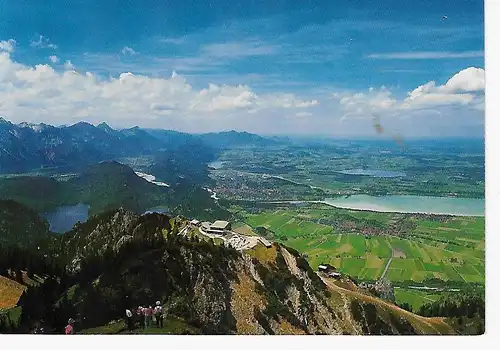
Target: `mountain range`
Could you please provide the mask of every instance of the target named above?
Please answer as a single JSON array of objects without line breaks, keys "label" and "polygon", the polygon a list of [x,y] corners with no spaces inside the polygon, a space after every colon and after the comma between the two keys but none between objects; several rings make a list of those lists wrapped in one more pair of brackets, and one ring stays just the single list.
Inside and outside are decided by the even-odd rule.
[{"label": "mountain range", "polygon": [[24,123],[14,124],[0,117],[0,173],[20,173],[38,170],[76,171],[87,165],[108,160],[117,160],[124,157],[134,157],[146,155],[162,157],[162,153],[167,152],[173,153],[181,149],[191,149],[191,154],[195,154],[197,150],[202,150],[207,157],[213,159],[218,151],[226,147],[237,145],[254,145],[275,144],[276,140],[251,134],[232,131],[226,132],[194,135],[168,130],[142,129],[138,127],[116,130],[104,123],[95,126],[85,122],[81,122],[68,126],[53,126],[42,123],[38,124]]}]

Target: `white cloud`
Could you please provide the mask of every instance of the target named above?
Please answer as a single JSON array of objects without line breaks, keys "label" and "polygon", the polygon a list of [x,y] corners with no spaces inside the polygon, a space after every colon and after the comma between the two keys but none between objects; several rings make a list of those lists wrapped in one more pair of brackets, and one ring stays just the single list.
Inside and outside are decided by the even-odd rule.
[{"label": "white cloud", "polygon": [[38,39],[36,40],[31,40],[30,42],[30,46],[37,48],[48,48],[57,49],[57,45],[54,44],[50,42],[50,40],[42,35],[39,35]]},{"label": "white cloud", "polygon": [[121,53],[124,55],[128,55],[133,56],[139,54],[133,48],[126,46],[121,50]]},{"label": "white cloud", "polygon": [[476,91],[484,91],[485,87],[485,73],[484,69],[477,68],[473,67],[468,68],[463,70],[456,74],[445,83],[444,89],[450,92],[463,91],[471,92]]},{"label": "white cloud", "polygon": [[0,52],[4,51],[9,53],[13,52],[16,44],[16,41],[12,39],[11,39],[4,41],[0,41]]},{"label": "white cloud", "polygon": [[468,105],[481,96],[476,93],[484,92],[485,82],[485,73],[483,69],[473,67],[469,67],[457,73],[448,80],[446,84],[439,86],[433,81],[427,83],[418,87],[409,93],[401,106],[403,108],[411,108],[427,106],[452,105],[455,104]]},{"label": "white cloud", "polygon": [[447,106],[468,106],[472,108],[480,110],[482,105],[479,100],[484,99],[484,85],[485,81],[484,70],[479,68],[469,67],[455,74],[443,85],[437,85],[435,81],[431,81],[424,84],[407,93],[406,98],[398,100],[392,94],[389,90],[384,87],[378,89],[370,88],[368,92],[354,93],[334,94],[333,97],[337,99],[345,112],[344,118],[356,115],[364,115],[368,117],[373,113],[387,112],[390,113],[402,113],[403,111],[425,109]]},{"label": "white cloud", "polygon": [[63,71],[57,71],[48,64],[41,64],[31,67],[14,62],[7,53],[0,53],[0,114],[15,121],[21,121],[30,116],[31,121],[44,121],[50,123],[69,123],[83,119],[92,122],[106,120],[116,125],[124,126],[132,124],[161,126],[170,125],[164,118],[182,123],[192,123],[195,128],[206,123],[208,127],[225,118],[241,118],[246,113],[253,110],[257,112],[254,116],[282,109],[300,110],[315,107],[320,103],[316,100],[301,99],[293,94],[257,94],[247,85],[220,85],[210,84],[205,89],[194,89],[183,76],[174,72],[170,78],[156,78],[124,72],[115,78],[102,78],[88,72],[84,74],[76,72],[70,61],[66,61]]},{"label": "white cloud", "polygon": [[410,51],[412,52],[403,52],[381,53],[376,53],[370,54],[366,57],[371,59],[402,60],[434,59],[442,59],[465,58],[469,58],[484,57],[484,51],[476,51],[454,52],[444,52],[440,51],[420,52]]},{"label": "white cloud", "polygon": [[349,112],[360,113],[369,113],[372,111],[377,111],[390,108],[396,105],[397,102],[390,91],[384,87],[382,87],[378,90],[371,88],[366,92],[356,93],[334,94],[334,97],[338,99],[340,104],[343,108],[345,110]]},{"label": "white cloud", "polygon": [[67,70],[75,70],[75,66],[72,64],[70,60],[67,60],[64,64],[64,68]]},{"label": "white cloud", "polygon": [[52,63],[57,64],[59,62],[59,58],[57,56],[53,55],[48,57],[50,58],[49,59]]}]

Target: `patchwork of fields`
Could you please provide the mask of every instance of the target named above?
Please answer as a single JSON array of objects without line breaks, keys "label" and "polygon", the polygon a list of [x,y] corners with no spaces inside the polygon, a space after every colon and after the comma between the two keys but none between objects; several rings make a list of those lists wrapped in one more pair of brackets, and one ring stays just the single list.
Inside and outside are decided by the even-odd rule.
[{"label": "patchwork of fields", "polygon": [[[470,217],[451,217],[438,221],[417,218],[411,215],[354,211],[327,207],[317,207],[313,209],[281,209],[273,211],[265,211],[256,215],[246,214],[246,222],[254,228],[264,227],[272,232],[273,238],[306,254],[311,265],[315,268],[322,263],[330,263],[343,272],[361,280],[375,280],[380,278],[389,259],[394,255],[386,276],[390,281],[410,281],[421,282],[426,279],[437,278],[446,281],[471,282],[484,283],[484,218]],[[367,222],[374,222],[384,227],[396,219],[412,227],[399,236],[365,236],[355,228]],[[317,223],[326,218],[339,218],[353,223],[353,228],[348,232],[344,229]]]}]

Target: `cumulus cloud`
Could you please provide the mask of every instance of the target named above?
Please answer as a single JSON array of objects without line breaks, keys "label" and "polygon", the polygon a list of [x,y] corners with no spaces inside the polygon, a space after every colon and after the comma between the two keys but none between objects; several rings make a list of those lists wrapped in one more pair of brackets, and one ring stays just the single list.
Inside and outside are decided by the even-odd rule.
[{"label": "cumulus cloud", "polygon": [[31,40],[29,45],[35,48],[48,48],[57,49],[57,45],[54,44],[50,42],[50,40],[42,35],[39,35],[38,39],[36,40]]},{"label": "cumulus cloud", "polygon": [[70,60],[67,60],[64,64],[64,68],[67,70],[74,70],[76,69],[74,65],[72,64]]},{"label": "cumulus cloud", "polygon": [[155,120],[157,126],[166,126],[165,118],[182,118],[188,122],[208,120],[213,116],[233,116],[236,112],[240,117],[243,112],[283,109],[302,110],[315,107],[320,103],[316,100],[301,99],[293,94],[257,94],[247,85],[220,85],[210,84],[204,89],[194,89],[183,76],[173,73],[171,77],[155,78],[129,73],[122,73],[117,77],[103,78],[90,73],[77,73],[70,61],[66,61],[63,71],[57,71],[48,64],[40,64],[33,67],[14,62],[8,53],[0,53],[0,114],[15,121],[22,121],[28,116],[34,121],[43,121],[51,123],[68,123],[84,119],[91,122],[105,119],[117,125],[137,124],[137,117],[142,118],[141,126]]},{"label": "cumulus cloud", "polygon": [[484,69],[477,68],[473,67],[468,68],[463,70],[456,74],[451,78],[448,81],[444,86],[443,89],[449,92],[464,91],[474,92],[475,91],[484,91],[485,87],[485,73]]},{"label": "cumulus cloud", "polygon": [[332,96],[338,100],[345,113],[343,118],[354,115],[364,115],[368,116],[372,113],[378,113],[382,112],[391,113],[396,113],[409,110],[430,109],[445,106],[455,106],[453,105],[466,106],[480,110],[484,107],[484,103],[480,103],[482,98],[484,100],[485,75],[483,69],[473,67],[469,67],[455,74],[444,85],[437,85],[435,81],[430,81],[410,91],[404,99],[396,99],[388,89],[384,87],[378,89],[370,88],[368,92],[354,93],[337,93]]},{"label": "cumulus cloud", "polygon": [[49,59],[52,63],[57,64],[59,62],[59,58],[57,56],[53,55],[48,57],[50,58]]},{"label": "cumulus cloud", "polygon": [[121,53],[124,55],[128,55],[133,56],[139,54],[133,48],[126,46],[121,50]]},{"label": "cumulus cloud", "polygon": [[435,81],[431,81],[418,87],[409,93],[401,106],[403,108],[412,108],[424,106],[428,106],[451,105],[455,104],[468,105],[478,98],[480,98],[485,87],[485,73],[483,69],[473,67],[469,67],[459,72],[453,76],[443,85],[438,86]]},{"label": "cumulus cloud", "polygon": [[11,39],[4,41],[0,41],[0,52],[4,51],[5,52],[9,52],[9,53],[13,52],[16,44],[16,41],[12,39]]}]

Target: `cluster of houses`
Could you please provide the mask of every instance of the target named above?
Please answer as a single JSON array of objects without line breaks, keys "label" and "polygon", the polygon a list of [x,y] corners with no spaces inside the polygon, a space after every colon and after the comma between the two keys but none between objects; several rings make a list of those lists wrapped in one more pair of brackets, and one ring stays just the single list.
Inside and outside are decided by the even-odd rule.
[{"label": "cluster of houses", "polygon": [[318,267],[318,271],[321,272],[322,272],[328,276],[328,277],[338,279],[342,276],[341,273],[337,272],[335,267],[329,264],[320,264]]}]

